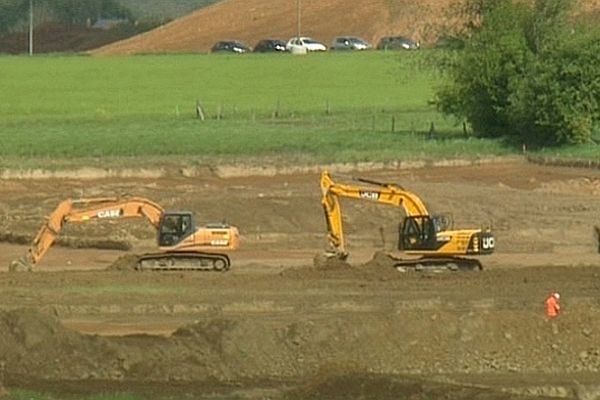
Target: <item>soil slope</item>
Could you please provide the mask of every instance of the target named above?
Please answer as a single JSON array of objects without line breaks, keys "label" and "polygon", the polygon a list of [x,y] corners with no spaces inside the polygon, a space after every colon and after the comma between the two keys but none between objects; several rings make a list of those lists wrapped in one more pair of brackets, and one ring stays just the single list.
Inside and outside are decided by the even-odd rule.
[{"label": "soil slope", "polygon": [[[95,50],[92,54],[115,55],[160,52],[207,52],[216,41],[226,39],[236,39],[241,40],[252,46],[259,40],[265,38],[278,38],[286,40],[297,33],[297,10],[295,1],[277,2],[270,0],[228,0],[200,10],[153,31]],[[403,0],[392,1],[386,0],[375,0],[364,2],[350,3],[344,0],[302,0],[301,5],[301,31],[303,35],[309,36],[329,44],[335,36],[348,34],[360,36],[375,44],[381,36],[401,34],[423,39],[435,36],[441,24],[448,22],[446,17],[451,0],[425,0],[418,2]]]},{"label": "soil slope", "polygon": [[[287,39],[298,33],[297,5],[296,1],[276,2],[269,0],[226,0],[200,10],[157,29],[129,39],[102,47],[90,53],[101,55],[121,55],[143,53],[186,52],[207,52],[217,40],[238,39],[253,47],[260,39],[270,38]],[[431,43],[442,33],[453,29],[459,22],[456,11],[459,0],[424,0],[416,2],[409,0],[374,0],[355,2],[343,0],[301,0],[301,33],[329,44],[336,35],[358,35],[374,44],[382,37],[388,35],[405,35]],[[580,9],[587,11],[600,9],[600,0],[581,2]]]}]

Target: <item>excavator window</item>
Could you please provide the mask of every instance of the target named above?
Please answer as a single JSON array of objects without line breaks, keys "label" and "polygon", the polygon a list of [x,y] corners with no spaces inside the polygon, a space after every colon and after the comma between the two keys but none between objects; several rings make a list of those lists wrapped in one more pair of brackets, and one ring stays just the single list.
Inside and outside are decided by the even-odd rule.
[{"label": "excavator window", "polygon": [[448,230],[451,226],[452,225],[452,221],[451,217],[444,215],[437,215],[432,217],[431,217],[435,228],[435,232],[437,233]]},{"label": "excavator window", "polygon": [[171,246],[177,244],[191,233],[193,228],[191,215],[187,214],[166,214],[163,218],[159,231],[159,246]]},{"label": "excavator window", "polygon": [[428,216],[413,216],[409,217],[406,217],[401,227],[400,248],[402,250],[434,250],[437,246],[436,225],[433,219]]},{"label": "excavator window", "polygon": [[189,231],[191,226],[191,217],[188,215],[182,215],[181,218],[181,234],[185,236]]},{"label": "excavator window", "polygon": [[161,228],[161,232],[164,233],[176,234],[178,230],[178,225],[177,216],[169,215],[165,217]]}]

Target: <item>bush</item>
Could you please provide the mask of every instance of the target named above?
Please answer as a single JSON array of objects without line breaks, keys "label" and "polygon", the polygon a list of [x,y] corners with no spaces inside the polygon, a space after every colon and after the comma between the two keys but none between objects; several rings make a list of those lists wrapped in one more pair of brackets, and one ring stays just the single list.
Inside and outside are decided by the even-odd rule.
[{"label": "bush", "polygon": [[592,41],[585,43],[568,43],[562,48],[545,52],[535,61],[511,99],[512,121],[518,136],[526,142],[539,145],[587,143],[592,139],[595,124],[600,120],[600,74],[597,68],[600,63],[600,41]]},{"label": "bush", "polygon": [[570,25],[571,17],[568,13],[571,0],[537,0],[533,6],[506,0],[489,0],[490,4],[482,15],[482,23],[474,31],[461,54],[449,67],[450,83],[437,91],[438,106],[444,113],[453,115],[470,123],[475,134],[490,137],[505,137],[517,142],[535,145],[553,145],[569,143],[584,143],[590,141],[595,126],[600,120],[600,71],[596,68],[600,60],[600,35],[593,31],[583,32]]}]

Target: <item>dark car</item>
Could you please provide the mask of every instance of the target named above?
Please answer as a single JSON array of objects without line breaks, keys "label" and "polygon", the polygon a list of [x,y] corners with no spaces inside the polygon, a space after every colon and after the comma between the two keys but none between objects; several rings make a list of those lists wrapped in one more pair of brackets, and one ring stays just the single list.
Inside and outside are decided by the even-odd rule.
[{"label": "dark car", "polygon": [[384,50],[416,50],[420,48],[420,43],[411,39],[407,37],[401,36],[389,36],[381,38],[377,46],[377,49]]},{"label": "dark car", "polygon": [[254,52],[285,52],[287,51],[285,42],[281,40],[271,39],[265,39],[259,41],[254,48]]},{"label": "dark car", "polygon": [[341,37],[336,37],[333,41],[331,48],[333,50],[366,50],[372,48],[371,44],[362,39],[357,37],[347,36]]},{"label": "dark car", "polygon": [[228,52],[235,53],[239,54],[249,52],[250,48],[238,41],[219,41],[212,47],[211,52]]}]

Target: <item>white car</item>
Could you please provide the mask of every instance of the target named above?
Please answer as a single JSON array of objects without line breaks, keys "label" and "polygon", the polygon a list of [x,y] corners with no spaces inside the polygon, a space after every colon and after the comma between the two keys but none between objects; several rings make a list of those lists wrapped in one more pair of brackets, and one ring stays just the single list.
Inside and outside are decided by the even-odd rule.
[{"label": "white car", "polygon": [[289,40],[286,45],[286,49],[291,52],[298,51],[298,50],[311,52],[312,51],[326,51],[327,47],[323,44],[311,38],[307,37],[294,37]]}]

